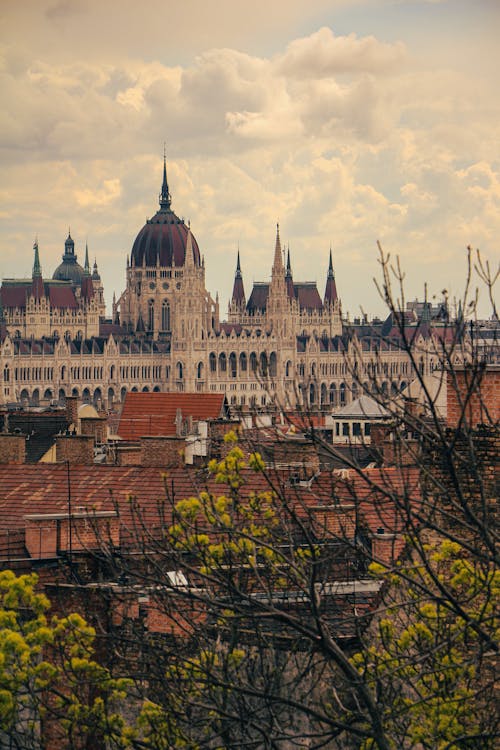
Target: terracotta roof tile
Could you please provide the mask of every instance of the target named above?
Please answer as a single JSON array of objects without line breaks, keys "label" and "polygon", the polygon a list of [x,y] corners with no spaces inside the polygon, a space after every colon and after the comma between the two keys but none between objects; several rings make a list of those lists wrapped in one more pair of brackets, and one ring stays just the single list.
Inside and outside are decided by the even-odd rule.
[{"label": "terracotta roof tile", "polygon": [[143,435],[176,435],[176,418],[179,409],[183,419],[190,417],[194,420],[216,419],[224,416],[225,394],[179,393],[136,393],[130,392],[126,394],[118,428],[118,433],[124,440],[136,440]]}]

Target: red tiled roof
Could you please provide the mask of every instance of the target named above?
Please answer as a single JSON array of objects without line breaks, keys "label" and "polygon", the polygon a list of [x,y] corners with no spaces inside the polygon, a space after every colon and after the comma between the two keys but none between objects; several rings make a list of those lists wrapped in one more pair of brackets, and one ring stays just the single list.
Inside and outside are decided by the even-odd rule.
[{"label": "red tiled roof", "polygon": [[[133,536],[133,528],[139,531],[143,524],[149,531],[161,524],[170,525],[172,505],[182,499],[191,497],[206,489],[216,495],[222,494],[225,489],[204,471],[198,471],[185,467],[169,470],[166,477],[162,468],[136,466],[88,465],[71,465],[69,473],[66,463],[54,464],[0,464],[0,515],[3,532],[24,529],[26,515],[38,513],[68,513],[70,495],[72,512],[119,510],[123,537]],[[407,509],[395,500],[405,497],[417,513],[420,504],[419,469],[411,468],[391,468],[368,469],[361,475],[355,472],[323,472],[308,484],[291,486],[289,481],[290,473],[285,471],[273,472],[268,476],[248,470],[243,471],[244,483],[240,490],[241,498],[247,497],[252,493],[270,489],[271,484],[286,496],[286,505],[291,513],[304,518],[339,504],[355,504],[358,522],[374,534],[381,527],[387,534],[404,530]]]},{"label": "red tiled roof", "polygon": [[167,436],[176,434],[176,417],[179,409],[183,419],[190,417],[194,420],[216,419],[223,416],[225,398],[225,394],[185,393],[138,393],[130,392],[126,394],[117,433],[125,440],[135,440],[142,436],[160,435]]}]

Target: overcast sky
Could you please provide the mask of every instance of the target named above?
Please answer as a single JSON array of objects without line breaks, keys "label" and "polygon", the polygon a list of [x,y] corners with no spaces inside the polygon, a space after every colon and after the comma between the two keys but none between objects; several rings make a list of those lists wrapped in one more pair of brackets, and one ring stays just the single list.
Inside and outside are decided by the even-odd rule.
[{"label": "overcast sky", "polygon": [[238,245],[247,295],[253,281],[269,279],[277,220],[283,241],[290,249],[295,280],[316,280],[323,294],[330,245],[344,312],[382,312],[372,278],[377,275],[377,240],[405,266],[408,298],[423,297],[424,281],[428,281],[430,298],[445,288],[459,294],[464,276],[467,244],[480,248],[493,264],[498,260],[500,231],[500,1],[492,0],[285,0],[1,0],[0,218],[0,276],[31,276],[34,238],[38,237],[43,274],[49,277],[59,263],[69,226],[81,264],[87,239],[92,263],[96,256],[108,299],[124,289],[126,256],[146,218],[155,214],[161,181],[163,142],[167,144],[169,182],[175,213],[188,219],[206,260],[208,290],[219,293],[224,311],[231,291]]}]

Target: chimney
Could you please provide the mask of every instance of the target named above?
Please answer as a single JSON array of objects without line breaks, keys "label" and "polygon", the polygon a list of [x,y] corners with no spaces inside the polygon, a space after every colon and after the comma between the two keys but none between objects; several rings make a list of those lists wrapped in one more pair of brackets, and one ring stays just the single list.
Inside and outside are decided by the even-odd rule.
[{"label": "chimney", "polygon": [[81,435],[93,437],[95,443],[106,443],[107,421],[107,417],[80,417],[80,429]]},{"label": "chimney", "polygon": [[94,435],[63,435],[56,437],[56,462],[68,462],[72,464],[89,465],[94,463]]},{"label": "chimney", "polygon": [[66,396],[66,410],[68,422],[76,427],[78,423],[78,397],[72,396]]},{"label": "chimney", "polygon": [[141,448],[141,465],[144,467],[157,467],[170,468],[179,467],[184,465],[184,453],[186,446],[186,439],[175,436],[144,436],[140,438]]},{"label": "chimney", "polygon": [[0,464],[7,464],[11,463],[16,464],[24,464],[26,461],[26,436],[19,434],[8,434],[2,433],[0,436]]}]

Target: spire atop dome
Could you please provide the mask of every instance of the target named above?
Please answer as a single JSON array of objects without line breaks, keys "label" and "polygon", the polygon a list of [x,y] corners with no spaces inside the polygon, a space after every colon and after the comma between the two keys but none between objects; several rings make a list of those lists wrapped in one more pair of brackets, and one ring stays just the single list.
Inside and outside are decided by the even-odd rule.
[{"label": "spire atop dome", "polygon": [[164,144],[164,152],[163,175],[163,180],[162,185],[161,192],[159,196],[159,202],[161,210],[169,210],[171,205],[171,195],[170,195],[167,177],[166,160],[166,149]]},{"label": "spire atop dome", "polygon": [[68,236],[65,242],[65,255],[68,256],[74,256],[74,241],[72,237],[71,238],[70,228],[68,228]]}]

